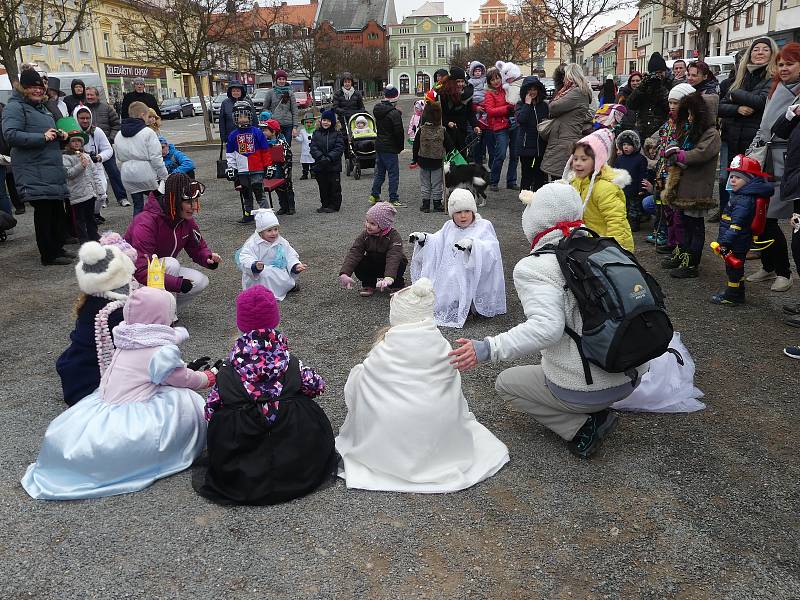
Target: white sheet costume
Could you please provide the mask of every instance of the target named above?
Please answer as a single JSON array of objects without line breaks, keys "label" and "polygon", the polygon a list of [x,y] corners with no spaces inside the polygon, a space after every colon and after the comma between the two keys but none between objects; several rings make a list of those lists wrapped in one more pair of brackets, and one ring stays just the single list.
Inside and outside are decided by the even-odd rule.
[{"label": "white sheet costume", "polygon": [[[432,280],[436,294],[436,304],[434,310],[434,318],[437,326],[462,328],[472,305],[478,313],[486,317],[492,317],[506,312],[506,296],[503,266],[499,244],[492,223],[477,214],[474,200],[469,190],[453,190],[447,204],[451,215],[459,209],[458,196],[462,191],[469,195],[475,217],[473,223],[461,230],[451,218],[437,233],[424,234],[424,245],[417,242],[414,246],[411,268],[412,282],[424,277]],[[471,249],[463,250],[456,248],[456,243],[466,238],[471,240]]]},{"label": "white sheet costume", "polygon": [[348,488],[423,493],[446,493],[464,489],[492,476],[509,461],[508,448],[474,418],[462,393],[460,373],[449,364],[448,352],[452,349],[432,320],[433,292],[430,281],[423,279],[395,295],[391,299],[391,327],[382,341],[375,345],[363,362],[352,369],[345,386],[345,397],[348,413],[335,444],[345,467],[338,475],[346,480]]},{"label": "white sheet costume", "polygon": [[[301,262],[298,254],[286,240],[280,234],[274,242],[269,242],[261,238],[259,233],[270,227],[278,225],[278,219],[270,209],[260,209],[252,212],[256,219],[256,232],[250,236],[238,253],[238,264],[243,274],[242,279],[242,286],[243,290],[259,283],[272,291],[278,301],[284,300],[288,292],[295,287],[299,275],[292,272],[293,267]],[[255,273],[252,268],[257,261],[264,263],[264,268],[260,273]]]}]

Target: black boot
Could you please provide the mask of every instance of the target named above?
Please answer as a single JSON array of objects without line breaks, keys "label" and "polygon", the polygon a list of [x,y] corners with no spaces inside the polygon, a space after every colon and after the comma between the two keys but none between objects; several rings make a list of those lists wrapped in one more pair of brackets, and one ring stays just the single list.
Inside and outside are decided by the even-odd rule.
[{"label": "black boot", "polygon": [[420,207],[420,211],[424,213],[429,213],[431,212],[430,207],[430,200],[427,200],[427,199],[422,201],[422,203]]},{"label": "black boot", "polygon": [[598,451],[603,439],[615,429],[618,423],[618,418],[616,414],[605,409],[599,412],[590,414],[587,420],[572,439],[567,445],[570,452],[577,457],[587,459],[594,455]]},{"label": "black boot", "polygon": [[698,268],[699,262],[699,258],[696,253],[683,252],[680,266],[670,272],[671,277],[680,279],[695,278],[699,277],[699,272]]},{"label": "black boot", "polygon": [[671,270],[680,267],[682,263],[682,251],[679,246],[676,246],[671,256],[661,261],[660,266],[665,269]]}]

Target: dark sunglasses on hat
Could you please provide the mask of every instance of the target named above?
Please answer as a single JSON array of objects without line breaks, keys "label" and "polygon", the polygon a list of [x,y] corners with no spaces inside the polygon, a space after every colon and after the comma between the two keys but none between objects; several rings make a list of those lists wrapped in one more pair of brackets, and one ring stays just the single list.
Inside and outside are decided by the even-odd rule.
[{"label": "dark sunglasses on hat", "polygon": [[189,187],[189,192],[183,194],[183,200],[196,200],[205,193],[206,186],[200,182],[195,180],[192,180]]}]

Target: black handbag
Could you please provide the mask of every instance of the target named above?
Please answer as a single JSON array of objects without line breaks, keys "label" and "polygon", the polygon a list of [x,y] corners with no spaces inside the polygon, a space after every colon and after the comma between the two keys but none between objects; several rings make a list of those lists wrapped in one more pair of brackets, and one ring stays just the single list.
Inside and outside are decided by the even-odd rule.
[{"label": "black handbag", "polygon": [[226,173],[227,169],[228,169],[227,160],[223,158],[223,148],[224,144],[220,143],[219,158],[216,162],[216,179],[227,179]]}]

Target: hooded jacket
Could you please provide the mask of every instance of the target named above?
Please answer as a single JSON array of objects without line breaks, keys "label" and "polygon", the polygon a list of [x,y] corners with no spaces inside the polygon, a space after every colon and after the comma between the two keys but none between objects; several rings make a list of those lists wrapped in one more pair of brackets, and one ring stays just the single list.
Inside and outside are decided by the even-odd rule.
[{"label": "hooded jacket", "polygon": [[[745,153],[760,127],[763,114],[772,82],[766,66],[746,73],[740,87],[734,90],[728,89],[721,99],[719,104],[718,113],[721,120],[722,140],[727,143],[729,157]],[[741,115],[737,110],[743,106],[751,108],[755,112],[748,116]]]},{"label": "hooded jacket", "polygon": [[736,252],[747,252],[750,247],[752,231],[751,226],[755,211],[755,200],[759,197],[770,198],[774,192],[774,185],[759,177],[755,177],[736,192],[730,192],[728,203],[720,217],[718,243]]},{"label": "hooded jacket", "polygon": [[67,181],[67,186],[69,191],[70,205],[76,205],[88,200],[96,198],[91,162],[85,166],[80,159],[84,155],[88,161],[89,157],[84,151],[76,152],[66,148],[62,156],[63,166],[66,173]]},{"label": "hooded jacket", "polygon": [[622,188],[631,183],[631,178],[627,171],[613,168],[604,164],[596,176],[592,190],[591,198],[586,198],[591,181],[591,177],[576,178],[573,170],[568,173],[567,179],[578,192],[581,198],[586,204],[583,215],[583,220],[586,226],[602,236],[615,238],[620,245],[630,252],[634,252],[634,242],[627,216],[626,200]]},{"label": "hooded jacket", "polygon": [[89,140],[84,146],[84,151],[88,154],[94,153],[101,158],[103,162],[113,157],[113,149],[103,130],[94,124],[93,113],[90,107],[83,105],[78,105],[71,115],[76,118],[80,112],[85,111],[89,113],[92,118],[89,127],[83,131],[89,136]]},{"label": "hooded jacket", "polygon": [[11,167],[17,190],[22,201],[41,200],[45,199],[61,201],[67,198],[68,193],[59,140],[47,142],[44,137],[44,132],[55,127],[55,122],[43,103],[34,103],[27,98],[20,86],[16,87],[2,113],[2,128],[4,137],[11,150]]},{"label": "hooded jacket", "polygon": [[[238,81],[234,81],[229,84],[226,92],[227,97],[222,103],[220,107],[219,124],[220,136],[223,142],[227,141],[231,132],[237,128],[237,124],[234,119],[233,114],[234,104],[239,101],[243,101],[247,102],[251,105],[253,113],[251,123],[254,127],[258,125],[258,121],[255,109],[251,99],[247,95],[246,86]],[[239,89],[242,93],[239,99],[234,99],[231,93],[233,89]]]},{"label": "hooded jacket", "polygon": [[[169,256],[175,257],[184,249],[194,262],[206,268],[212,253],[202,236],[194,219],[183,220],[179,217],[173,222],[164,212],[154,194],[150,194],[142,212],[136,215],[125,233],[124,238],[139,252],[135,263],[136,271],[134,276],[140,284],[147,285],[148,258],[155,254],[161,258]],[[177,293],[181,290],[183,277],[165,274],[165,290]]]},{"label": "hooded jacket", "polygon": [[376,104],[373,111],[377,127],[376,149],[377,153],[398,154],[403,150],[405,135],[403,126],[401,112],[390,102],[385,100]]},{"label": "hooded jacket", "polygon": [[685,151],[685,162],[670,167],[664,189],[661,195],[662,201],[671,207],[686,210],[708,210],[718,205],[718,201],[713,196],[714,190],[717,186],[717,172],[721,142],[719,133],[714,126],[709,126],[702,135],[693,148]]},{"label": "hooded jacket", "polygon": [[335,115],[331,125],[326,129],[320,126],[313,133],[310,144],[310,153],[314,160],[312,170],[316,173],[337,173],[341,172],[341,158],[344,152],[344,141],[341,133],[335,129]]},{"label": "hooded jacket", "polygon": [[[546,102],[546,91],[544,86],[536,76],[528,76],[523,80],[520,92],[520,98],[515,107],[515,114],[520,132],[518,136],[518,156],[533,157],[543,157],[546,147],[546,141],[539,137],[538,124],[549,117],[549,108]],[[538,92],[537,101],[533,104],[526,104],[525,99],[530,88],[536,88]]]},{"label": "hooded jacket", "polygon": [[131,91],[126,93],[123,97],[120,109],[120,116],[123,120],[130,116],[128,110],[131,103],[136,102],[141,102],[154,110],[159,117],[161,117],[161,113],[157,101],[153,95],[147,92],[139,93],[135,91]]},{"label": "hooded jacket", "polygon": [[[467,70],[469,76],[468,83],[472,85],[473,89],[473,95],[472,100],[474,105],[479,105],[483,103],[485,97],[486,75],[486,68],[484,64],[478,61],[469,62],[468,71]],[[476,67],[481,67],[483,75],[480,77],[474,77],[474,71]]]},{"label": "hooded jacket", "polygon": [[[637,200],[641,190],[642,181],[647,178],[647,158],[640,152],[641,148],[641,142],[637,132],[630,130],[620,132],[615,141],[616,148],[619,153],[615,158],[614,165],[617,169],[622,169],[628,172],[632,181],[629,184],[625,185],[623,191],[629,204]],[[634,147],[634,151],[629,155],[625,155],[622,151],[622,144],[629,144]]]},{"label": "hooded jacket", "polygon": [[[77,106],[85,104],[86,99],[85,92],[85,84],[83,80],[79,79],[73,79],[70,86],[71,88],[72,94],[65,97],[64,102],[66,105],[69,116],[70,115],[74,114],[74,111]],[[75,85],[82,85],[84,91],[80,94],[76,94],[75,89]]]},{"label": "hooded jacket", "polygon": [[489,88],[486,91],[484,99],[484,106],[486,111],[489,128],[493,133],[510,128],[510,122],[509,117],[514,114],[514,106],[506,100],[506,91],[502,87],[497,90]]},{"label": "hooded jacket", "polygon": [[431,171],[441,169],[446,155],[455,147],[446,128],[442,126],[441,117],[441,106],[437,103],[431,103],[426,106],[427,116],[423,113],[424,119],[422,119],[413,141],[412,150],[413,161],[422,168]]},{"label": "hooded jacket", "polygon": [[93,118],[93,124],[104,132],[108,140],[112,143],[119,131],[121,124],[120,117],[109,103],[98,100],[98,101],[92,104],[86,102],[85,105],[91,110]]},{"label": "hooded jacket", "polygon": [[117,136],[115,145],[116,157],[121,166],[121,176],[124,187],[130,193],[157,190],[159,180],[166,180],[168,174],[161,153],[161,146],[158,140],[158,136],[151,128],[147,127],[142,119],[127,118],[122,121],[120,135]]}]

